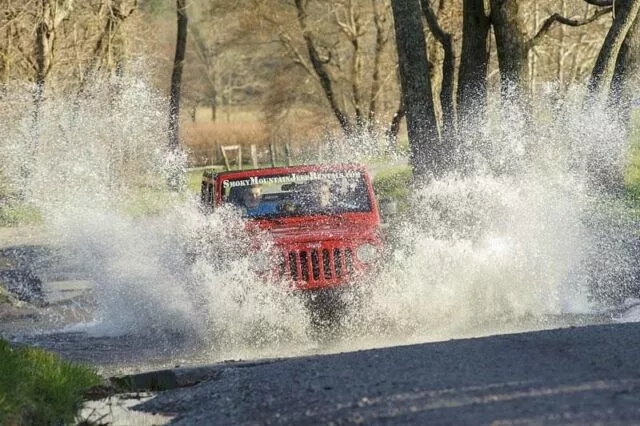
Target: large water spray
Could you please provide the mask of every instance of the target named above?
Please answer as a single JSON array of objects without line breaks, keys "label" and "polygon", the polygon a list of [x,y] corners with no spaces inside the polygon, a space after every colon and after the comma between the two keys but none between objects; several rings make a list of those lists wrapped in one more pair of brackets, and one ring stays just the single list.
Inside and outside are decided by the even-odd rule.
[{"label": "large water spray", "polygon": [[[561,114],[551,113],[542,102],[532,132],[515,109],[503,104],[489,114],[492,119],[483,128],[463,133],[465,167],[436,180],[417,182],[406,208],[389,229],[389,250],[376,277],[352,292],[353,304],[346,317],[344,333],[354,347],[487,334],[513,329],[533,329],[545,326],[541,318],[572,313],[589,313],[626,296],[634,278],[633,257],[628,248],[628,213],[624,204],[592,184],[590,169],[595,164],[604,171],[623,168],[627,148],[620,129],[604,113],[586,112],[568,97]],[[78,273],[95,283],[97,305],[89,332],[101,334],[150,333],[187,335],[220,356],[276,355],[310,345],[310,321],[301,298],[281,283],[265,283],[251,271],[250,237],[244,233],[243,223],[233,212],[221,209],[207,216],[198,209],[195,193],[167,191],[165,182],[176,171],[185,171],[185,158],[167,151],[166,99],[142,80],[122,78],[93,84],[80,99],[73,95],[49,92],[35,133],[28,90],[8,89],[3,95],[0,154],[2,187],[6,198],[15,195],[38,209],[51,238],[46,243],[59,248],[80,269]],[[382,143],[361,139],[335,142],[349,146],[337,161],[360,161],[388,149]],[[269,246],[268,236],[262,236],[265,248]]]}]

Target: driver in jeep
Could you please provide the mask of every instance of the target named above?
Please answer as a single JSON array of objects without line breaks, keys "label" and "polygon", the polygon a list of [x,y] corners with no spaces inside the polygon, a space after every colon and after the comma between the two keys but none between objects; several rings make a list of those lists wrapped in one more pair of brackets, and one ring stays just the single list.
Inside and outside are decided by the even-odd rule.
[{"label": "driver in jeep", "polygon": [[241,194],[239,204],[244,217],[253,217],[277,213],[277,207],[272,203],[263,202],[262,186],[258,184],[253,185],[241,188]]}]

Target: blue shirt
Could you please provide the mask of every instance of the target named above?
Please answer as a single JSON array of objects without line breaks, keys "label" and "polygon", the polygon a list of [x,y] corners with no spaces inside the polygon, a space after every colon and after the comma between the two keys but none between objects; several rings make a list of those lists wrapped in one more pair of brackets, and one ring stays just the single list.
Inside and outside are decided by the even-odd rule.
[{"label": "blue shirt", "polygon": [[278,213],[278,207],[276,203],[261,203],[254,208],[246,208],[246,217],[252,218],[257,217],[266,216]]}]

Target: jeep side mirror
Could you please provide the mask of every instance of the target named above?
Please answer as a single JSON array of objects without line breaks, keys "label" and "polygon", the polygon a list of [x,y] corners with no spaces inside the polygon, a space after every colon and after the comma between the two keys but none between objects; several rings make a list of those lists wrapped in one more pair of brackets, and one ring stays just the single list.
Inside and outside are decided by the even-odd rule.
[{"label": "jeep side mirror", "polygon": [[397,213],[397,204],[395,200],[388,198],[380,200],[380,213],[384,221],[393,218]]},{"label": "jeep side mirror", "polygon": [[213,211],[214,207],[214,184],[203,179],[201,183],[200,205],[204,212],[209,213]]}]

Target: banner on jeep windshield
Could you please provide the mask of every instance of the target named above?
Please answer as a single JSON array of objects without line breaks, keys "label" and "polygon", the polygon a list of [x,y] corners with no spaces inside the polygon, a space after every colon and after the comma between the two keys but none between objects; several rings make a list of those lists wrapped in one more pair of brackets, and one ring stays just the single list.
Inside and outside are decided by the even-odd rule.
[{"label": "banner on jeep windshield", "polygon": [[252,176],[246,179],[236,180],[226,180],[222,182],[223,189],[246,186],[269,184],[278,184],[301,183],[317,180],[323,180],[332,181],[345,179],[349,180],[356,179],[360,179],[361,175],[359,171],[347,170],[349,171],[322,172],[294,173],[285,175],[269,176]]}]

